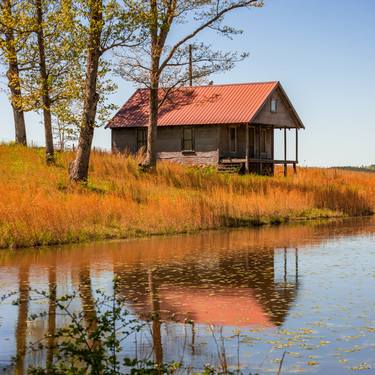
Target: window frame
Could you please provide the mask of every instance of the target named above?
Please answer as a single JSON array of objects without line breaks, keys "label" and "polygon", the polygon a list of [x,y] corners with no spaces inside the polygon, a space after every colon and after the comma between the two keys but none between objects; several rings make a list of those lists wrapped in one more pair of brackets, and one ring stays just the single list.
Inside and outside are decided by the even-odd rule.
[{"label": "window frame", "polygon": [[276,98],[272,98],[270,101],[270,112],[273,113],[277,113],[278,111],[278,100]]},{"label": "window frame", "polygon": [[[182,129],[181,144],[181,151],[184,153],[194,153],[195,151],[195,132],[193,127],[189,126],[185,127],[185,125]],[[186,142],[190,142],[191,143],[191,147],[190,149],[186,148],[185,149]],[[190,138],[187,138],[185,132],[189,130],[190,132]]]},{"label": "window frame", "polygon": [[[237,140],[237,127],[235,126],[230,126],[229,129],[229,152],[232,153],[236,153],[238,144],[237,146],[238,141]],[[234,148],[231,146],[233,146],[232,141],[232,130],[234,130]]]},{"label": "window frame", "polygon": [[[147,151],[147,144],[148,128],[143,127],[141,128],[137,128],[136,131],[136,135],[137,151],[141,150],[142,148],[143,147],[144,147],[144,151]],[[142,136],[139,135],[143,134],[142,135]]]}]

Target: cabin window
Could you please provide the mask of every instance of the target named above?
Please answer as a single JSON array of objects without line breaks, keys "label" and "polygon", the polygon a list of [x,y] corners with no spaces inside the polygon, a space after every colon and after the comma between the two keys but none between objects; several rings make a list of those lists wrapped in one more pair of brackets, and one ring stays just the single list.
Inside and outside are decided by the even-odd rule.
[{"label": "cabin window", "polygon": [[195,150],[195,145],[194,132],[193,128],[189,127],[185,127],[183,128],[182,141],[182,151],[189,152],[191,152]]},{"label": "cabin window", "polygon": [[137,149],[138,151],[143,148],[144,152],[147,148],[147,128],[141,128],[137,129]]},{"label": "cabin window", "polygon": [[278,109],[278,103],[277,99],[271,99],[270,106],[270,110],[272,113],[276,113]]},{"label": "cabin window", "polygon": [[235,153],[237,150],[237,128],[235,127],[230,127],[229,130],[229,146],[230,152]]},{"label": "cabin window", "polygon": [[261,153],[265,153],[267,152],[266,149],[266,137],[267,133],[265,129],[262,129],[261,131],[260,148]]}]

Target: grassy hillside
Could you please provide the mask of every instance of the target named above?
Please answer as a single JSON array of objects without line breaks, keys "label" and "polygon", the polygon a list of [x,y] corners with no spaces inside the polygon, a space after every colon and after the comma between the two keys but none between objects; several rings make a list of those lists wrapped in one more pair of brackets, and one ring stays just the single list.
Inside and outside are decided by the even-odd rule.
[{"label": "grassy hillside", "polygon": [[211,169],[189,168],[160,162],[157,173],[149,174],[141,172],[138,167],[138,160],[129,157],[99,153],[93,153],[89,183],[85,185],[70,185],[67,176],[67,164],[74,158],[71,153],[59,153],[57,165],[52,167],[45,166],[43,160],[43,150],[10,145],[0,145],[0,248],[56,244],[110,238],[122,238],[140,235],[174,233],[229,226],[247,225],[336,216],[358,216],[375,212],[375,174],[323,169],[299,169],[298,176],[282,177],[239,176],[219,174]]}]

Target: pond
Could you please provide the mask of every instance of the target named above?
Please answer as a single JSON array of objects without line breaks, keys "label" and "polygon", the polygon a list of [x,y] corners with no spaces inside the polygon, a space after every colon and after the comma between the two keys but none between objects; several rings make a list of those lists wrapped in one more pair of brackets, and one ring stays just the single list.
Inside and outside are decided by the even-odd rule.
[{"label": "pond", "polygon": [[11,303],[12,298],[0,302],[0,367],[10,374],[12,357],[19,353],[27,352],[17,362],[17,372],[21,374],[31,365],[41,365],[45,359],[45,353],[28,353],[28,345],[41,339],[49,332],[64,324],[62,318],[30,320],[28,315],[41,311],[48,311],[48,306],[29,299],[29,287],[45,291],[56,284],[58,296],[79,288],[86,297],[75,307],[84,306],[94,298],[95,290],[100,288],[110,295],[114,276],[120,276],[120,290],[127,302],[127,308],[135,318],[146,321],[152,314],[158,313],[160,320],[147,323],[141,331],[131,336],[124,344],[123,356],[149,358],[163,362],[181,361],[187,372],[198,372],[208,363],[214,366],[221,366],[224,354],[228,368],[246,373],[278,374],[282,357],[281,373],[348,374],[358,371],[362,374],[375,374],[375,220],[370,218],[262,228],[204,232],[197,234],[35,249],[0,251],[0,286],[2,295],[12,291],[19,291],[20,302],[17,306]]}]

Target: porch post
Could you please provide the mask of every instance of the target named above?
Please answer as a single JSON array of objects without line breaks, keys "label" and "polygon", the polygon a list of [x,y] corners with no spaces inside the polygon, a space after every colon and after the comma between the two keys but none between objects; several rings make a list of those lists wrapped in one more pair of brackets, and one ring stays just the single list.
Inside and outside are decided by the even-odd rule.
[{"label": "porch post", "polygon": [[295,133],[296,139],[296,159],[295,157],[296,163],[298,163],[299,158],[298,153],[299,149],[298,151],[298,128],[296,128],[296,135]]},{"label": "porch post", "polygon": [[262,127],[263,126],[259,125],[258,140],[258,159],[260,160],[259,165],[259,174],[262,175],[263,173],[262,169],[261,154],[261,141]]},{"label": "porch post", "polygon": [[249,126],[250,125],[246,124],[246,156],[245,167],[246,173],[249,173]]},{"label": "porch post", "polygon": [[272,135],[271,139],[272,151],[272,162],[273,160],[272,169],[272,174],[274,177],[275,171],[275,150],[274,139],[275,129],[276,128],[272,127]]},{"label": "porch post", "polygon": [[286,164],[287,158],[287,141],[286,126],[284,129],[284,175],[286,178],[287,174],[287,162]]},{"label": "porch post", "polygon": [[295,131],[296,131],[295,134],[296,149],[295,162],[293,165],[295,175],[297,173],[297,169],[296,165],[298,162],[298,128],[296,128]]}]

